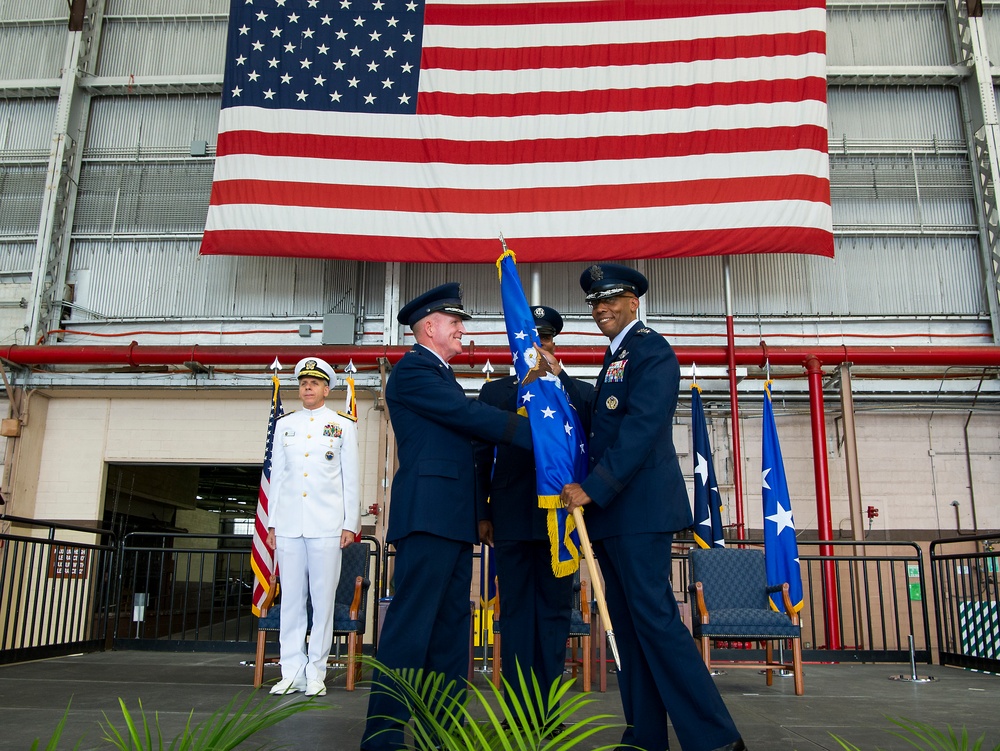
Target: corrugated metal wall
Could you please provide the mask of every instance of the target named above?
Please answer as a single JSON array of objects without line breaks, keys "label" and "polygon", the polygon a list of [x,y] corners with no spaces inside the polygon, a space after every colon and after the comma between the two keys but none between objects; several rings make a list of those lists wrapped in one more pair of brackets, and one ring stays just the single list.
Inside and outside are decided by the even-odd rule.
[{"label": "corrugated metal wall", "polygon": [[829,66],[914,66],[947,65],[953,62],[947,19],[943,2],[910,2],[884,3],[832,2],[828,5],[827,22],[828,26],[827,53]]},{"label": "corrugated metal wall", "polygon": [[116,156],[121,159],[134,159],[149,155],[172,154],[188,155],[191,140],[206,140],[213,150],[217,137],[220,97],[212,95],[158,95],[137,97],[97,97],[93,100],[85,148],[85,158]]},{"label": "corrugated metal wall", "polygon": [[[51,143],[51,136],[57,101],[52,99],[24,98],[20,99],[0,99],[0,238],[28,238],[37,235],[42,201],[46,184],[47,164]],[[7,248],[1,248],[0,253],[6,252]],[[31,267],[29,261],[23,268]]]},{"label": "corrugated metal wall", "polygon": [[[21,242],[17,243],[6,243],[0,244],[0,274],[10,274],[27,273],[31,267],[31,261],[35,248],[33,243]],[[0,283],[4,282],[0,278]]]},{"label": "corrugated metal wall", "polygon": [[[328,262],[308,259],[202,256],[198,253],[199,241],[78,241],[74,242],[70,279],[74,286],[74,303],[108,319],[157,318],[177,320],[201,318],[319,317],[328,312],[352,313],[356,289],[356,263],[349,261]],[[94,321],[96,317],[82,310],[74,310],[72,321]]]},{"label": "corrugated metal wall", "polygon": [[68,18],[68,6],[64,0],[0,0],[0,77],[7,79],[50,79],[59,77],[66,49],[66,30]]},{"label": "corrugated metal wall", "polygon": [[[114,318],[308,317],[332,311],[364,314],[371,332],[379,327],[386,291],[384,265],[306,260],[198,257],[198,241],[208,204],[219,104],[218,94],[137,95],[126,90],[93,98],[83,157],[70,263],[78,304]],[[828,91],[832,196],[837,256],[833,260],[799,256],[737,257],[732,262],[735,313],[742,316],[828,316],[835,319],[868,316],[986,316],[985,289],[970,161],[958,89],[950,85],[831,85]],[[221,77],[228,0],[107,0],[96,75],[151,77],[181,83],[183,76]],[[828,64],[846,69],[886,66],[907,70],[955,64],[944,2],[831,2],[828,7]],[[37,228],[45,162],[55,109],[55,99],[0,100],[0,126],[5,127],[0,172],[0,237],[31,239]],[[62,0],[0,0],[0,75],[8,79],[58,75],[65,44],[66,7]],[[696,320],[723,314],[722,258],[649,260],[641,264],[652,282],[647,313]],[[449,279],[463,282],[469,309],[492,317],[501,309],[495,269],[490,265],[403,265],[399,294],[402,300]],[[587,314],[577,282],[583,264],[523,265],[525,282],[538,270],[544,301],[574,316]],[[5,267],[23,267],[27,245],[4,245]],[[988,23],[990,45],[1000,52],[1000,23]],[[207,157],[190,157],[192,140],[208,143]],[[61,18],[44,24],[10,19]],[[987,20],[997,13],[996,6],[987,6]],[[87,319],[77,310],[70,322]]]},{"label": "corrugated metal wall", "polygon": [[[158,8],[146,14],[132,15],[117,15],[110,12],[105,17],[100,56],[97,67],[97,74],[107,76],[158,76],[173,75],[218,74],[222,71],[226,40],[225,34],[228,7],[214,15],[210,14],[207,7],[192,8],[190,12],[199,14],[185,17],[180,9],[185,3],[178,2],[162,3],[114,3],[115,7],[121,5]],[[186,5],[210,5],[191,2]],[[170,15],[160,15],[167,11],[168,5]]]}]

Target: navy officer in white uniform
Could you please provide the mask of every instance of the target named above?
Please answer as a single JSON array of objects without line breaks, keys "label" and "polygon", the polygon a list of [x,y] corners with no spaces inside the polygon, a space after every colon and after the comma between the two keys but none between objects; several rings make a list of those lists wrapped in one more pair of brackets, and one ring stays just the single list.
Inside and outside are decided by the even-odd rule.
[{"label": "navy officer in white uniform", "polygon": [[[282,416],[276,426],[272,462],[267,544],[275,550],[281,586],[281,625],[279,635],[281,679],[271,690],[272,694],[302,692],[309,696],[326,695],[325,677],[332,638],[335,593],[340,578],[341,550],[353,542],[360,523],[360,491],[357,429],[354,418],[325,407],[334,371],[328,363],[316,356],[302,359],[295,367],[302,409]],[[307,595],[311,599],[312,613],[311,629],[307,614]],[[310,634],[306,650],[307,628]]]}]

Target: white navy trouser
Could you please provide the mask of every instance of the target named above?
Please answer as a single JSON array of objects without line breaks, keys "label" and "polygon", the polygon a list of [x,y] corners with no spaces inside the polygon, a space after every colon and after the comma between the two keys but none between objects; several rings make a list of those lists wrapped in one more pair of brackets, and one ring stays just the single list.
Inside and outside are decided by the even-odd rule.
[{"label": "white navy trouser", "polygon": [[[339,534],[336,538],[276,537],[276,548],[281,590],[280,623],[279,639],[282,679],[324,681],[332,640],[333,618],[336,589],[339,582],[342,554]],[[307,655],[305,641],[308,625],[306,608],[307,594],[312,598],[312,620]]]}]

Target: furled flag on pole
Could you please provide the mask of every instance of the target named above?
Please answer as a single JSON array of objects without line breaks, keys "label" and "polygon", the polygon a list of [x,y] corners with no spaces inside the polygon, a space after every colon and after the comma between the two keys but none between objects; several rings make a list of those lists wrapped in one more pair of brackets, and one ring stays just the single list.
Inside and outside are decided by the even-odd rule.
[{"label": "furled flag on pole", "polygon": [[502,305],[508,338],[518,382],[518,412],[529,417],[533,441],[536,470],[536,489],[539,507],[548,510],[547,523],[550,543],[552,547],[552,569],[557,577],[573,574],[579,567],[579,538],[572,515],[561,505],[560,494],[564,484],[585,480],[587,473],[586,441],[580,420],[557,376],[542,371],[545,361],[533,348],[541,344],[518,274],[513,253],[506,249],[496,263],[500,273]]},{"label": "furled flag on pole", "polygon": [[279,380],[276,373],[272,375],[272,391],[271,406],[266,437],[264,461],[259,489],[252,545],[251,565],[255,575],[255,581],[252,598],[252,611],[254,615],[260,616],[260,607],[266,597],[271,577],[277,570],[272,551],[266,544],[271,470],[274,439],[277,419],[282,415]]},{"label": "furled flag on pole", "polygon": [[[770,384],[769,380],[765,384],[765,394],[762,431],[762,490],[764,525],[765,555],[768,586],[779,586],[787,581],[791,601],[796,611],[803,607],[803,592],[800,565],[792,510],[772,406]],[[784,606],[780,591],[771,595],[772,608],[784,613]]]},{"label": "furled flag on pole", "polygon": [[522,261],[574,261],[776,252],[834,255],[828,152],[825,0],[660,0],[378,0],[231,0],[214,178],[201,252],[208,254],[262,255],[414,262],[493,262],[497,227],[523,244]]},{"label": "furled flag on pole", "polygon": [[345,381],[346,385],[345,406],[345,412],[355,420],[358,418],[356,396],[356,389],[353,375],[357,372],[357,368],[351,359],[345,369]]},{"label": "furled flag on pole", "polygon": [[700,388],[695,382],[692,386],[692,443],[695,460],[694,473],[694,538],[701,548],[718,547],[725,547],[721,514],[721,499],[716,478]]}]

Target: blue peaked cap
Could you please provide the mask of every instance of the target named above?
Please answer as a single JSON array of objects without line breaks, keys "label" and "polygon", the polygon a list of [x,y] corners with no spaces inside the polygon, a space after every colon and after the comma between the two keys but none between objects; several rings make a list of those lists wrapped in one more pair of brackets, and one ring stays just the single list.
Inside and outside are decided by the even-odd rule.
[{"label": "blue peaked cap", "polygon": [[558,335],[561,331],[563,327],[563,320],[558,311],[553,308],[546,306],[532,306],[531,311],[536,328],[540,334],[547,329],[551,331],[553,336]]},{"label": "blue peaked cap", "polygon": [[586,301],[592,302],[617,296],[627,293],[632,293],[640,298],[648,289],[648,281],[645,276],[636,270],[620,264],[611,263],[593,264],[583,271],[580,278],[580,285],[586,295]]},{"label": "blue peaked cap", "polygon": [[421,319],[435,312],[441,312],[459,317],[467,321],[473,317],[464,310],[462,303],[461,285],[457,283],[446,283],[428,291],[408,302],[399,312],[396,320],[401,324],[412,327]]}]

